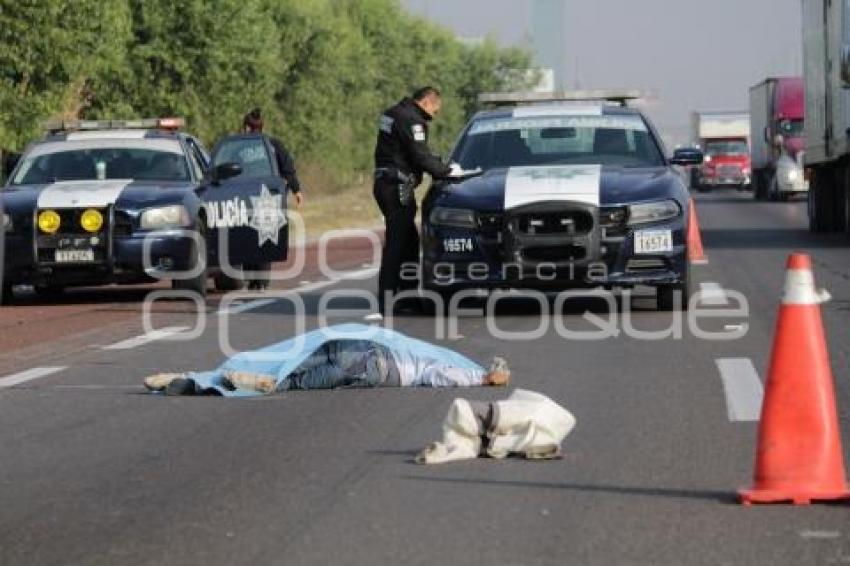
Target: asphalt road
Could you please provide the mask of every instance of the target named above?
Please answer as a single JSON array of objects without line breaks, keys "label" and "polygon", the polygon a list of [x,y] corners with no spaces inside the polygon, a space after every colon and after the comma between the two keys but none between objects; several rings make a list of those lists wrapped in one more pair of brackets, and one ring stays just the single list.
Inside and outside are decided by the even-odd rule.
[{"label": "asphalt road", "polygon": [[[763,380],[782,283],[785,256],[796,248],[814,254],[818,284],[830,290],[835,298],[823,307],[844,436],[850,441],[850,345],[846,323],[850,310],[850,244],[840,237],[811,235],[805,230],[804,203],[753,203],[748,193],[724,192],[696,197],[709,264],[694,268],[697,278],[716,294],[718,309],[738,290],[748,299],[749,316],[711,319],[702,326],[717,332],[747,326],[745,337],[729,341],[698,340],[687,328],[680,339],[640,340],[626,334],[600,341],[566,340],[549,321],[544,336],[529,341],[493,338],[486,317],[461,317],[458,340],[440,341],[482,362],[501,354],[511,362],[516,385],[546,393],[570,409],[579,421],[559,461],[480,460],[435,467],[416,466],[411,459],[422,446],[439,436],[441,420],[454,396],[493,400],[508,394],[504,389],[442,390],[351,390],[295,393],[251,400],[158,397],[142,393],[141,377],[154,372],[213,368],[223,359],[218,339],[225,319],[233,346],[250,349],[289,337],[297,327],[290,300],[281,299],[221,318],[211,305],[205,331],[191,343],[152,338],[131,340],[139,332],[138,311],[131,308],[122,323],[52,337],[37,350],[16,348],[0,356],[0,446],[0,565],[77,564],[486,564],[490,565],[579,564],[838,564],[850,562],[850,505],[744,507],[735,503],[735,491],[751,482],[757,423],[732,410],[717,361],[730,358],[749,360]],[[533,302],[513,300],[489,321],[510,332],[533,329],[542,321]],[[371,289],[373,280],[302,284],[307,328],[316,327],[315,304],[327,289]],[[629,324],[644,331],[668,328],[672,315],[654,312],[652,299],[636,298]],[[586,328],[585,308],[604,315],[597,302],[571,302],[558,319],[571,329]],[[395,318],[395,329],[434,341],[434,322],[426,317]],[[155,320],[163,326],[193,327],[197,318],[186,309],[166,308]],[[48,321],[52,307],[28,307],[37,308]]]}]

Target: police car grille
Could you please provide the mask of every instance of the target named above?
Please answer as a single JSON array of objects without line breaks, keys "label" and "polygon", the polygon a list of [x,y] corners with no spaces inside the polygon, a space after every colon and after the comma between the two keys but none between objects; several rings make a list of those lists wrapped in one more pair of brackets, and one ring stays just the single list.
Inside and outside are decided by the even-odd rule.
[{"label": "police car grille", "polygon": [[594,221],[592,215],[585,211],[577,210],[571,211],[536,212],[521,214],[517,219],[517,227],[521,233],[529,235],[585,235],[593,229]]}]

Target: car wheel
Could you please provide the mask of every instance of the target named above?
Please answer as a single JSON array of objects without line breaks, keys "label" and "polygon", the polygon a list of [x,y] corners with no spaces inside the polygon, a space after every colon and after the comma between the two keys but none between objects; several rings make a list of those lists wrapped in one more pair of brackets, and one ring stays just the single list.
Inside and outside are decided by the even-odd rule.
[{"label": "car wheel", "polygon": [[676,310],[678,308],[682,311],[688,310],[690,300],[693,294],[693,288],[690,264],[686,259],[681,283],[674,285],[666,285],[658,286],[656,290],[657,310],[667,312]]},{"label": "car wheel", "polygon": [[232,277],[223,272],[219,272],[214,277],[214,286],[217,292],[227,292],[238,291],[243,289],[245,283],[243,279]]},{"label": "car wheel", "polygon": [[14,296],[12,285],[7,283],[4,283],[0,292],[0,306],[8,306],[13,302]]},{"label": "car wheel", "polygon": [[198,242],[206,242],[203,230],[199,228],[197,240],[193,238],[191,254],[192,258],[189,270],[194,271],[200,265],[200,272],[197,276],[186,279],[172,279],[172,289],[179,291],[188,291],[196,293],[202,298],[206,297],[207,291],[208,270],[206,252],[206,246],[199,246]]}]

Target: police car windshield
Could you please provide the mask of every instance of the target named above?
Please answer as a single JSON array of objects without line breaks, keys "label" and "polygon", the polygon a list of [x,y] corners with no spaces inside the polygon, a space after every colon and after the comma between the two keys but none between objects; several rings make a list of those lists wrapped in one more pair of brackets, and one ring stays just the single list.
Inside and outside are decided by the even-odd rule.
[{"label": "police car windshield", "polygon": [[63,181],[88,181],[116,179],[128,179],[146,181],[189,181],[190,177],[187,162],[183,154],[152,147],[64,147],[58,142],[51,148],[40,148],[36,146],[22,161],[11,181],[11,185],[42,184]]},{"label": "police car windshield", "polygon": [[465,170],[480,167],[485,170],[495,168],[563,164],[595,164],[628,167],[646,167],[663,166],[665,162],[643,119],[638,115],[549,115],[545,116],[493,118],[479,119],[473,123],[460,143],[453,157]]}]

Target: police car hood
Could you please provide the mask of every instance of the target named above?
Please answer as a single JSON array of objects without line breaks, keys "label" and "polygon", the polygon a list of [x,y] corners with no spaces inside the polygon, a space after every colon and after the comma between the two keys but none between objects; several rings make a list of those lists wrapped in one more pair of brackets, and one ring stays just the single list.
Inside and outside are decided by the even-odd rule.
[{"label": "police car hood", "polygon": [[103,208],[111,206],[121,209],[137,209],[164,202],[180,202],[184,194],[194,186],[187,182],[149,181],[136,181],[129,179],[104,180],[62,181],[47,184],[11,186],[3,189],[3,202],[10,210],[23,206],[44,208]]},{"label": "police car hood", "polygon": [[599,206],[668,198],[673,194],[678,179],[675,174],[666,167],[627,168],[614,166],[586,165],[554,165],[492,169],[477,177],[445,185],[434,205],[490,211],[506,210],[536,202],[553,201],[578,202]]}]

